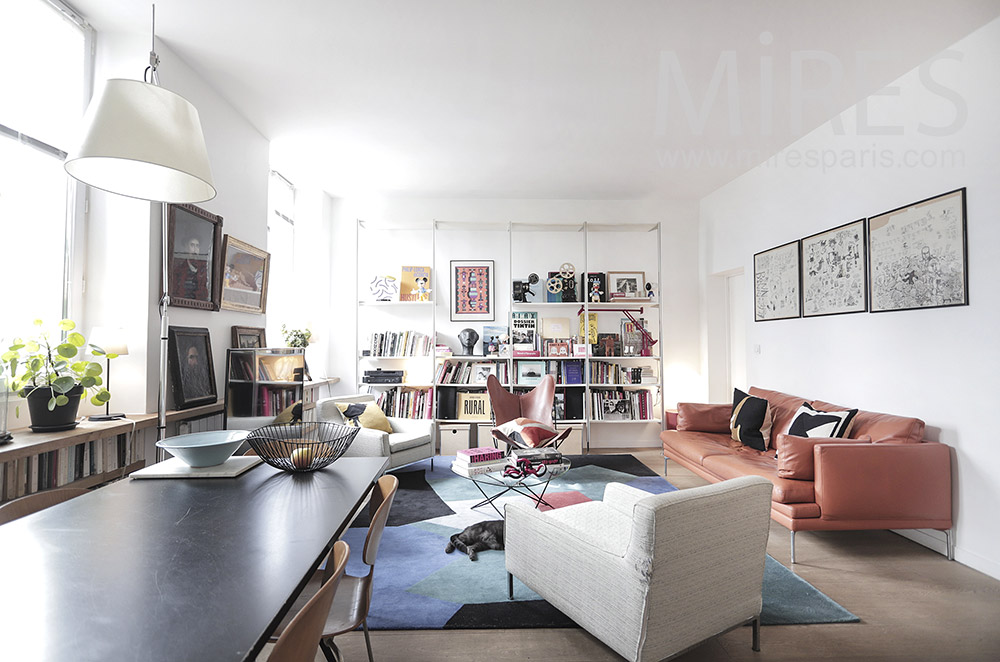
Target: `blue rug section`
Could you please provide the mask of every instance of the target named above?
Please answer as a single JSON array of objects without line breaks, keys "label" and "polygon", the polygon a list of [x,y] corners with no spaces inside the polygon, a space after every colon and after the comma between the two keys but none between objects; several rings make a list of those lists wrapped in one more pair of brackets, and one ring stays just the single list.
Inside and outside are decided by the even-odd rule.
[{"label": "blue rug section", "polygon": [[860,622],[860,618],[847,610],[771,557],[767,555],[763,587],[763,605],[761,617],[762,624],[767,625],[831,623],[843,623]]},{"label": "blue rug section", "polygon": [[[515,579],[515,600],[508,601],[503,551],[483,551],[475,563],[457,550],[450,555],[443,552],[450,536],[470,524],[500,517],[489,505],[474,510],[470,507],[484,498],[474,483],[449,471],[452,457],[439,457],[431,471],[428,462],[415,465],[416,470],[395,472],[401,483],[379,548],[368,627],[376,630],[576,627],[574,623]],[[764,584],[763,624],[855,622],[859,619],[768,556]],[[576,491],[593,500],[601,500],[608,482],[621,482],[654,494],[675,491],[674,487],[629,455],[571,456],[574,468],[551,482],[545,494]],[[367,569],[360,560],[367,530],[367,518],[360,518],[344,537],[352,549],[346,572],[360,577]],[[496,502],[502,512],[504,501],[526,499],[512,492]],[[499,491],[486,487],[487,495]]]}]

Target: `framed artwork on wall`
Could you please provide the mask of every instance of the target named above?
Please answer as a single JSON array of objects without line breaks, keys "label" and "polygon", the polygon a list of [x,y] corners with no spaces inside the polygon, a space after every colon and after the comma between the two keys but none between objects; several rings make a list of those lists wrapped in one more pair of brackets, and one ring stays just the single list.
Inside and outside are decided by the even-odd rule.
[{"label": "framed artwork on wall", "polygon": [[217,402],[217,394],[209,329],[205,328],[170,326],[168,332],[168,356],[174,401],[176,409],[184,409]]},{"label": "framed artwork on wall", "polygon": [[799,242],[798,240],[754,254],[754,296],[755,322],[795,318],[800,317],[801,305],[799,292],[800,274],[800,259]]},{"label": "framed artwork on wall", "polygon": [[263,348],[267,347],[265,329],[260,327],[254,327],[232,326],[232,347],[241,349],[254,348]]},{"label": "framed artwork on wall", "polygon": [[608,301],[624,299],[637,299],[644,298],[644,291],[645,279],[644,272],[640,271],[633,272],[613,271],[607,272],[607,291]]},{"label": "framed artwork on wall", "polygon": [[494,260],[470,260],[460,261],[452,260],[450,264],[451,276],[451,298],[450,321],[495,321],[494,305]]},{"label": "framed artwork on wall", "polygon": [[167,288],[171,306],[184,307],[215,311],[220,309],[220,294],[219,269],[222,241],[222,217],[190,204],[169,204],[168,209],[168,223],[167,248],[170,259]]},{"label": "framed artwork on wall", "polygon": [[871,217],[868,222],[869,274],[871,312],[879,312],[968,305],[967,229],[966,224],[966,189],[962,188]]},{"label": "framed artwork on wall", "polygon": [[867,277],[865,218],[801,239],[802,290],[802,313],[804,317],[863,312],[867,311]]},{"label": "framed artwork on wall", "polygon": [[222,309],[254,313],[265,313],[269,267],[269,254],[227,234],[223,242],[223,269],[221,303]]}]

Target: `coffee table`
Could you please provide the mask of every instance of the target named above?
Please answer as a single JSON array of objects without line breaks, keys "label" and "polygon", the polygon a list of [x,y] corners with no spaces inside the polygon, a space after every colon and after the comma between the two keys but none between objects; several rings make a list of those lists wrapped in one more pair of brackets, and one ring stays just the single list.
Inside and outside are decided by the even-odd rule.
[{"label": "coffee table", "polygon": [[[565,473],[571,468],[571,461],[564,457],[557,463],[545,465],[547,470],[542,476],[528,475],[521,478],[513,478],[504,476],[502,471],[469,476],[460,473],[452,469],[454,473],[473,482],[477,487],[485,499],[471,507],[474,509],[489,504],[503,519],[504,515],[496,506],[494,501],[509,492],[515,492],[534,500],[536,509],[540,504],[553,507],[544,500],[544,494],[551,480]],[[484,486],[504,488],[500,491],[491,496],[486,493]],[[540,493],[534,490],[540,487]]]}]

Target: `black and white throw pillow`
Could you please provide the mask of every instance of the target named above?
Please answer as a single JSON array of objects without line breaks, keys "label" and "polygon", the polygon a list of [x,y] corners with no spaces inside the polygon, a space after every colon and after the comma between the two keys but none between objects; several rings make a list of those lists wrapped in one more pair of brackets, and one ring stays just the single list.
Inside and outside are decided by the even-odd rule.
[{"label": "black and white throw pillow", "polygon": [[766,399],[748,395],[738,389],[734,389],[733,411],[730,426],[733,439],[759,451],[765,451],[769,442],[772,422],[769,404]]},{"label": "black and white throw pillow", "polygon": [[788,434],[794,436],[805,437],[847,438],[850,433],[858,409],[854,409],[846,411],[826,412],[816,410],[807,403],[803,403],[797,411],[789,427]]}]

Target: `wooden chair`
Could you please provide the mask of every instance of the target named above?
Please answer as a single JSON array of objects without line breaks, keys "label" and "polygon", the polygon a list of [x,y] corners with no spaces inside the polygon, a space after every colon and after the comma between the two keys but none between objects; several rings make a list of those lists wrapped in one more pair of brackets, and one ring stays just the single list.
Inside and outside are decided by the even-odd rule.
[{"label": "wooden chair", "polygon": [[[345,574],[341,581],[341,588],[337,593],[325,624],[319,646],[329,662],[338,662],[342,659],[339,649],[333,641],[334,637],[354,630],[361,626],[364,632],[369,662],[373,662],[373,656],[367,624],[367,617],[372,595],[374,566],[380,541],[399,482],[395,476],[388,474],[378,480],[373,490],[369,506],[371,518],[362,554],[363,562],[369,566],[367,574],[361,578]],[[308,595],[323,582],[324,571],[319,571],[311,578],[302,595]]]},{"label": "wooden chair", "polygon": [[337,541],[327,559],[328,579],[293,618],[278,638],[269,657],[269,662],[313,662],[331,606],[343,575],[349,554],[349,547],[344,541]]},{"label": "wooden chair", "polygon": [[[496,427],[520,417],[531,419],[549,425],[553,424],[552,411],[555,389],[555,381],[553,375],[545,375],[539,384],[529,392],[522,394],[511,393],[504,388],[495,376],[490,375],[487,380],[487,389],[491,402]],[[503,433],[494,428],[492,432],[493,437],[511,447],[523,447],[516,442]],[[571,428],[567,428],[560,434],[544,443],[543,446],[559,446],[571,432]]]},{"label": "wooden chair", "polygon": [[63,488],[44,491],[21,497],[0,506],[0,525],[4,524],[87,493],[89,490],[82,488]]}]

